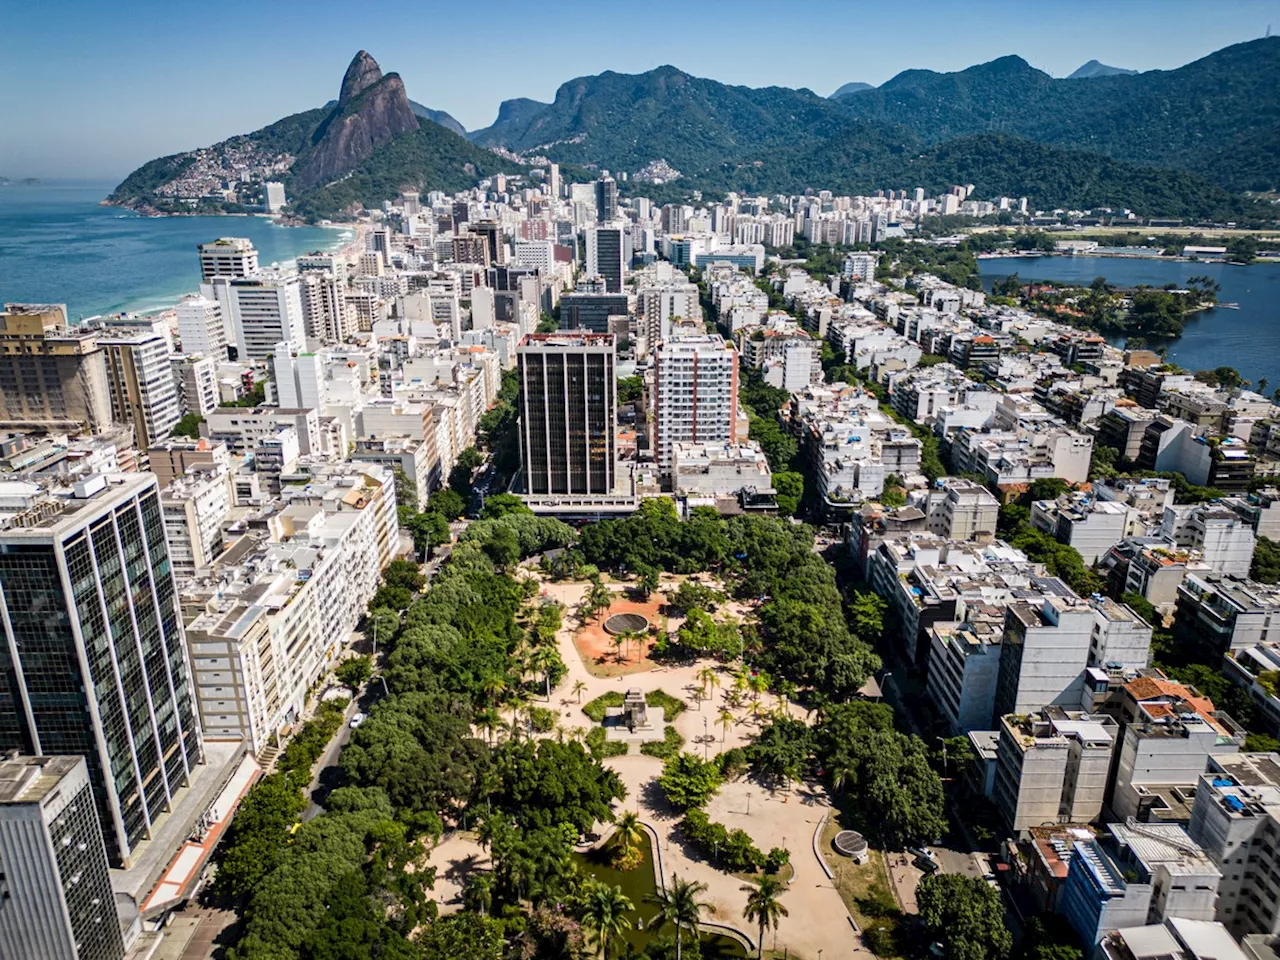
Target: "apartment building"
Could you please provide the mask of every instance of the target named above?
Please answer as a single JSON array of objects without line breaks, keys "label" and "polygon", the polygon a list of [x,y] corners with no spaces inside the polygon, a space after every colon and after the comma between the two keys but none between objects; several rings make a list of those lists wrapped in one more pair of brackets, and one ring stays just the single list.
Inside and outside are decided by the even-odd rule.
[{"label": "apartment building", "polygon": [[672,468],[672,448],[675,443],[723,443],[736,441],[738,409],[738,380],[737,353],[733,346],[717,336],[696,335],[673,338],[660,344],[655,353],[654,409],[655,429],[655,452],[660,472],[669,476]]},{"label": "apartment building", "polygon": [[70,433],[97,433],[109,429],[112,421],[112,402],[100,330],[68,327],[65,305],[5,303],[0,315],[0,427],[10,431],[58,431]]}]

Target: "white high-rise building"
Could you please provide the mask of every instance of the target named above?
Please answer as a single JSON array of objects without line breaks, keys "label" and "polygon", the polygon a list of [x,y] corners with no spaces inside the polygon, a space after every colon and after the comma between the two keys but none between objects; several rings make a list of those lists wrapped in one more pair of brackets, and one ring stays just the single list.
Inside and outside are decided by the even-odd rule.
[{"label": "white high-rise building", "polygon": [[544,275],[550,275],[554,264],[554,243],[549,240],[518,240],[515,244],[514,262],[519,265],[536,268]]},{"label": "white high-rise building", "polygon": [[325,403],[325,387],[323,361],[319,354],[303,352],[295,354],[289,343],[278,343],[275,348],[273,356],[278,403],[281,409],[308,409],[321,410]]},{"label": "white high-rise building", "polygon": [[717,335],[695,335],[671,338],[659,345],[655,353],[656,374],[654,395],[655,415],[655,450],[660,471],[670,474],[673,443],[725,443],[735,441],[738,403],[738,370],[736,349]]},{"label": "white high-rise building", "polygon": [[207,282],[215,277],[250,277],[259,271],[258,253],[250,240],[242,238],[221,238],[212,242],[198,245],[198,250],[201,268],[202,281]]},{"label": "white high-rise building", "polygon": [[213,359],[196,354],[171,356],[170,363],[178,396],[179,407],[182,415],[193,414],[203,417],[219,404],[219,392],[217,366]]},{"label": "white high-rise building", "polygon": [[267,212],[271,214],[278,213],[286,204],[285,189],[283,183],[270,181],[263,184],[264,197],[264,205]]},{"label": "white high-rise building", "polygon": [[316,272],[301,273],[299,290],[301,301],[304,333],[307,339],[327,343],[341,343],[354,332],[354,326],[349,319],[345,297],[345,285],[331,274]]},{"label": "white high-rise building", "polygon": [[218,360],[225,359],[227,339],[221,308],[217,301],[203,296],[185,297],[177,306],[178,333],[181,340],[183,352],[189,354],[200,354]]},{"label": "white high-rise building", "polygon": [[23,757],[0,761],[0,898],[0,942],[5,960],[120,960],[124,955],[124,946],[108,870],[108,862],[85,759],[81,756]]},{"label": "white high-rise building", "polygon": [[141,336],[103,339],[99,342],[105,353],[113,417],[117,422],[132,424],[139,447],[148,446],[168,435],[181,416],[178,393],[170,363],[168,346],[164,338],[157,334],[145,334]]},{"label": "white high-rise building", "polygon": [[230,292],[237,342],[242,349],[242,359],[262,359],[272,355],[276,344],[284,341],[300,351],[304,346],[304,321],[299,278],[295,276],[261,276],[230,281]]},{"label": "white high-rise building", "polygon": [[671,335],[672,322],[676,317],[701,323],[702,313],[696,285],[682,278],[643,287],[638,292],[638,312],[642,318],[641,328],[651,346]]}]

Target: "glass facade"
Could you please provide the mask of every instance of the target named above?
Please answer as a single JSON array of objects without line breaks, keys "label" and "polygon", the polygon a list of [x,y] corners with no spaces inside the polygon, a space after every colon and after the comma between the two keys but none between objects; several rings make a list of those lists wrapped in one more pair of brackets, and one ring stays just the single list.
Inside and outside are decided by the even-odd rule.
[{"label": "glass facade", "polygon": [[70,919],[71,929],[77,948],[77,960],[118,960],[124,956],[124,948],[106,862],[102,854],[103,840],[90,789],[86,787],[59,814],[48,826]]},{"label": "glass facade", "polygon": [[[20,660],[21,674],[12,665],[9,644],[0,657],[5,682],[0,686],[0,748],[15,747],[48,755],[80,755],[86,758],[110,859],[119,864],[149,832],[152,823],[171,806],[172,794],[187,782],[191,767],[200,761],[200,747],[158,498],[154,484],[127,498],[114,497],[101,508],[81,507],[82,522],[58,528],[57,537],[41,542],[23,530],[0,536],[0,574],[12,643]],[[72,596],[65,597],[58,554],[63,558]],[[30,731],[22,696],[23,688],[35,727]]]}]

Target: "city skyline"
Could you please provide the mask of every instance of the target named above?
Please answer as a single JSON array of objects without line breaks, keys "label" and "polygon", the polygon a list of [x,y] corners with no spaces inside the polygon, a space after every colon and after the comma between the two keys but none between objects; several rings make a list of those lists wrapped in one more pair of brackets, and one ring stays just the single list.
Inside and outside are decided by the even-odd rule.
[{"label": "city skyline", "polygon": [[[729,84],[807,88],[825,97],[847,81],[882,83],[903,70],[919,68],[950,72],[1013,53],[1054,76],[1063,77],[1090,59],[1135,70],[1173,69],[1229,45],[1260,37],[1280,14],[1277,0],[1227,0],[1211,5],[1141,0],[1118,6],[1093,1],[1040,3],[1029,18],[1027,5],[1000,0],[940,7],[913,0],[895,6],[892,21],[870,3],[788,5],[783,12],[754,0],[730,6],[716,2],[693,9],[659,4],[642,20],[617,18],[577,3],[559,4],[553,16],[533,19],[512,3],[493,4],[493,17],[510,25],[511,42],[465,43],[475,24],[459,9],[386,4],[368,27],[324,14],[326,3],[308,5],[305,21],[292,9],[253,10],[257,29],[212,41],[200,7],[136,2],[124,10],[77,3],[77,14],[53,21],[36,8],[0,5],[7,34],[15,43],[42,50],[41,95],[6,105],[7,138],[0,145],[0,176],[117,178],[151,158],[205,146],[332,100],[334,68],[361,46],[402,76],[412,99],[455,116],[469,131],[492,123],[503,100],[525,97],[549,102],[562,83],[606,70],[639,74],[664,64]],[[849,57],[752,57],[772,17],[793,28],[797,45],[820,26],[823,36],[849,36]],[[625,27],[626,44],[572,44],[573,58],[559,55],[576,34],[606,36]],[[15,60],[0,67],[0,79],[15,89],[26,83]],[[445,81],[462,69],[472,72],[466,84]],[[461,36],[464,42],[442,43],[440,38]]]}]

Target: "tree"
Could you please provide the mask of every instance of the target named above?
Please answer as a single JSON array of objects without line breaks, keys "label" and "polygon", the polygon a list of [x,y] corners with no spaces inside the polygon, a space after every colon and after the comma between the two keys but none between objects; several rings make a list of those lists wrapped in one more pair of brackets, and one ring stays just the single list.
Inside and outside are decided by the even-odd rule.
[{"label": "tree", "polygon": [[1280,543],[1259,535],[1257,539],[1250,571],[1250,577],[1260,582],[1273,584],[1280,583]]},{"label": "tree", "polygon": [[194,439],[199,439],[199,424],[204,423],[204,418],[198,414],[188,413],[180,418],[172,429],[170,436],[175,437],[186,437]]},{"label": "tree", "polygon": [[517,495],[501,493],[486,498],[480,515],[480,519],[499,519],[512,515],[532,515],[532,511]]},{"label": "tree", "polygon": [[506,524],[498,524],[493,528],[484,544],[483,549],[498,569],[507,569],[514,566],[519,562],[521,554],[520,543],[514,530]]},{"label": "tree", "polygon": [[693,753],[678,753],[664,761],[664,771],[657,781],[669,801],[677,809],[685,810],[704,806],[717,791],[723,779],[716,764],[704,761]]},{"label": "tree", "polygon": [[788,783],[800,775],[811,753],[812,739],[809,729],[803,721],[781,716],[764,728],[754,742],[746,750],[753,771],[763,779],[767,781]]},{"label": "tree", "polygon": [[630,404],[640,399],[643,393],[643,377],[637,376],[622,378],[617,381],[617,401],[621,404]]},{"label": "tree", "polygon": [[459,492],[447,487],[433,492],[428,501],[428,512],[438,513],[448,521],[458,520],[466,508],[466,500]]},{"label": "tree", "polygon": [[608,608],[613,601],[613,592],[597,577],[592,583],[583,602],[586,618],[594,617],[600,611]]},{"label": "tree", "polygon": [[726,741],[728,729],[736,722],[734,715],[727,709],[722,709],[717,717],[717,721],[722,728],[722,744]]},{"label": "tree", "polygon": [[715,611],[724,598],[720,592],[695,580],[690,579],[684,581],[673,591],[668,594],[668,602],[672,606],[688,615],[693,609],[710,613]]},{"label": "tree", "polygon": [[703,883],[684,880],[673,873],[669,884],[663,889],[645,897],[646,902],[658,905],[658,913],[649,929],[659,931],[669,924],[676,928],[676,952],[677,960],[682,957],[683,931],[687,928],[697,940],[701,913],[712,908],[710,903],[699,900],[699,896],[707,891],[708,887]]},{"label": "tree", "polygon": [[804,478],[802,474],[797,472],[784,470],[773,474],[773,481],[779,513],[784,516],[795,516],[798,512],[804,491]]},{"label": "tree", "polygon": [[1084,960],[1075,931],[1061,915],[1047,914],[1030,918],[1024,926],[1023,937],[1015,954],[1016,960]]},{"label": "tree", "polygon": [[448,481],[448,486],[465,500],[470,498],[472,490],[472,479],[476,469],[484,463],[484,458],[475,447],[468,447],[461,452],[449,474]]},{"label": "tree", "polygon": [[366,656],[355,656],[342,661],[335,671],[335,676],[341,683],[354,689],[359,687],[369,679],[372,673],[371,657]]},{"label": "tree", "polygon": [[788,915],[788,911],[780,902],[780,897],[786,888],[775,875],[765,874],[755,879],[753,883],[739,888],[749,894],[743,913],[744,918],[757,924],[759,935],[757,958],[763,958],[764,938],[767,927],[772,926],[776,933],[781,918]]},{"label": "tree", "polygon": [[585,690],[587,685],[583,680],[579,679],[574,682],[572,689],[572,692],[576,695],[578,704],[581,704],[582,694]]},{"label": "tree", "polygon": [[632,920],[625,915],[635,910],[633,902],[622,893],[621,887],[593,881],[586,886],[583,896],[583,925],[591,934],[600,952],[602,960],[608,960],[610,946],[622,936],[624,932],[632,927]]},{"label": "tree", "polygon": [[422,952],[422,960],[455,960],[459,957],[466,957],[470,960],[502,960],[505,943],[502,923],[475,913],[463,911],[434,920],[427,928],[419,942]]},{"label": "tree", "polygon": [[635,811],[627,811],[618,816],[613,841],[616,846],[615,863],[620,869],[631,869],[639,865],[642,859],[638,849],[646,837],[638,815]]},{"label": "tree", "polygon": [[999,893],[988,885],[985,880],[957,874],[933,874],[924,878],[916,889],[920,917],[930,940],[942,943],[944,960],[1002,960],[1009,955],[1012,945],[1012,937],[1004,922],[1004,910]]},{"label": "tree", "polygon": [[647,564],[637,564],[634,571],[637,578],[637,585],[642,596],[647,600],[658,588],[660,581],[660,571],[654,566]]}]

